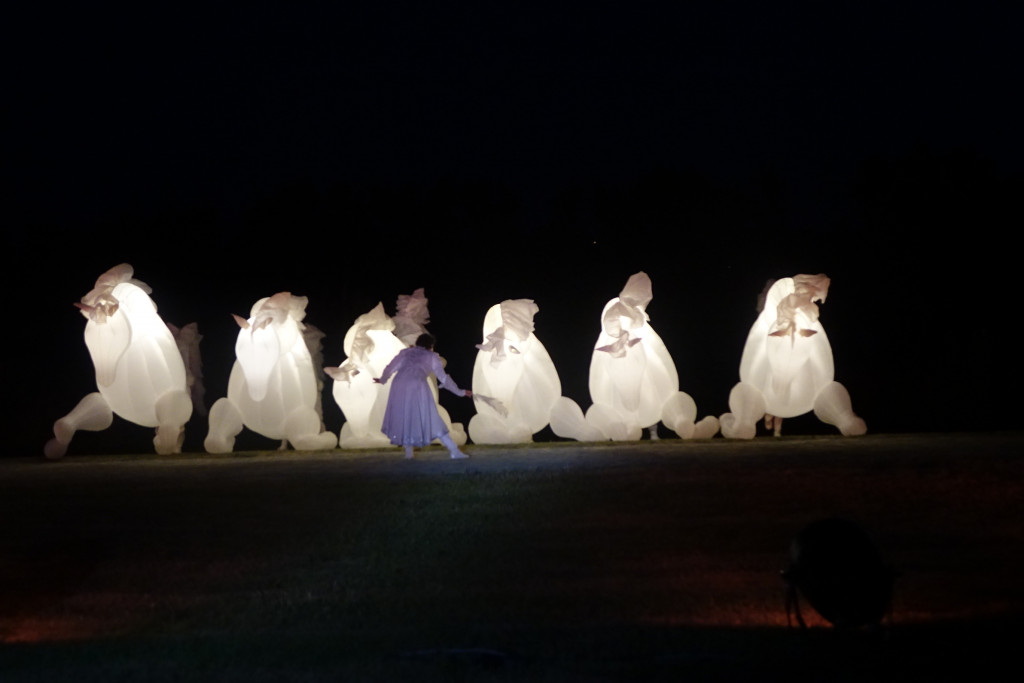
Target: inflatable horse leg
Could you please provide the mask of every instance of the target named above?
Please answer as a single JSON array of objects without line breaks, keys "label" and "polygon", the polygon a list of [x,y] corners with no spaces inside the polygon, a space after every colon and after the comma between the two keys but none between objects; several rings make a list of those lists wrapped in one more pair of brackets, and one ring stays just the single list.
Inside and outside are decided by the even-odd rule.
[{"label": "inflatable horse leg", "polygon": [[642,436],[642,428],[634,423],[626,422],[615,409],[605,404],[595,403],[590,406],[585,415],[586,422],[594,427],[602,433],[606,440],[621,441],[639,441]]},{"label": "inflatable horse leg", "polygon": [[184,426],[192,414],[192,403],[188,394],[183,390],[172,390],[164,393],[157,400],[155,404],[155,412],[158,424],[154,441],[155,451],[160,454],[180,453],[184,437]]},{"label": "inflatable horse leg", "polygon": [[64,456],[75,432],[79,430],[94,431],[101,431],[111,426],[113,419],[113,413],[105,398],[98,392],[92,392],[81,399],[79,403],[65,416],[56,421],[53,426],[54,438],[48,441],[44,447],[44,456],[49,459],[58,459]]},{"label": "inflatable horse leg", "polygon": [[[685,392],[679,391],[668,399],[663,406],[661,422],[674,431],[682,439],[703,439],[713,437],[719,430],[719,419],[713,416],[707,416],[696,422],[697,410],[695,401]],[[652,439],[657,425],[652,428]]]},{"label": "inflatable horse leg", "polygon": [[[694,437],[697,408],[695,402],[687,392],[678,391],[669,398],[662,407],[661,422],[674,432],[682,439],[689,439]],[[652,440],[657,437],[657,423],[650,428]]]},{"label": "inflatable horse leg", "polygon": [[853,413],[850,396],[845,387],[838,382],[833,381],[822,389],[815,398],[814,413],[822,421],[837,427],[844,436],[856,436],[865,434],[867,430],[865,421]]},{"label": "inflatable horse leg", "polygon": [[597,442],[606,440],[604,434],[586,421],[583,411],[575,401],[562,395],[553,404],[549,415],[550,425],[553,433],[557,436],[584,442]]},{"label": "inflatable horse leg", "polygon": [[532,442],[532,434],[527,426],[516,423],[506,417],[482,413],[478,413],[471,418],[469,425],[469,435],[475,444],[501,444],[524,443]]},{"label": "inflatable horse leg", "polygon": [[204,443],[205,450],[210,453],[230,453],[233,449],[235,438],[241,431],[244,425],[241,414],[236,405],[226,398],[220,398],[212,407],[209,412],[209,431]]},{"label": "inflatable horse leg", "polygon": [[766,406],[763,394],[755,387],[742,381],[735,385],[729,396],[729,407],[732,412],[723,414],[719,420],[722,435],[727,438],[735,438],[752,439],[756,434],[756,422],[763,417],[766,411]]},{"label": "inflatable horse leg", "polygon": [[709,414],[697,422],[696,421],[693,436],[694,439],[709,439],[715,436],[720,430],[720,423],[718,418]]},{"label": "inflatable horse leg", "polygon": [[321,430],[322,425],[320,416],[313,408],[304,406],[295,409],[287,416],[284,427],[287,440],[298,450],[328,450],[338,446],[338,438],[331,432]]}]

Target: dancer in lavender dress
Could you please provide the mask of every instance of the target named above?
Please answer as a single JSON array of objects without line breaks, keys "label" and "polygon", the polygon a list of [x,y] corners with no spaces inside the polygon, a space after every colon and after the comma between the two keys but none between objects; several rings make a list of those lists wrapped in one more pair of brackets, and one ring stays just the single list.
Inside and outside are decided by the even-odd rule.
[{"label": "dancer in lavender dress", "polygon": [[437,410],[433,394],[427,382],[428,376],[433,373],[441,386],[457,395],[471,397],[471,391],[460,389],[444,371],[440,358],[433,350],[435,340],[432,335],[425,333],[416,338],[416,346],[401,350],[374,381],[384,385],[394,373],[382,426],[382,431],[390,440],[392,444],[405,446],[405,458],[414,458],[413,448],[426,446],[437,438],[448,449],[453,460],[468,457],[454,442]]}]

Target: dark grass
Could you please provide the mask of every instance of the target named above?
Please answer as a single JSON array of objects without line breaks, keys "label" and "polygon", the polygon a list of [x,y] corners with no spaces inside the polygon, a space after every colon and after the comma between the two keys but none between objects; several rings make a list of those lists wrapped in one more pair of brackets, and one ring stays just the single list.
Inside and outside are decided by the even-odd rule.
[{"label": "dark grass", "polygon": [[[1010,662],[1023,608],[1024,467],[1020,434],[761,438],[751,442],[651,442],[593,445],[558,443],[513,447],[468,447],[473,459],[455,463],[433,448],[411,463],[392,451],[159,456],[71,456],[56,464],[25,457],[0,462],[0,681],[222,680],[227,681],[417,680],[794,680],[996,679],[999,666]],[[817,620],[807,635],[787,628],[781,579],[790,540],[805,523],[831,514],[852,518],[871,532],[886,556],[900,571],[892,623],[880,633],[837,634]]]}]

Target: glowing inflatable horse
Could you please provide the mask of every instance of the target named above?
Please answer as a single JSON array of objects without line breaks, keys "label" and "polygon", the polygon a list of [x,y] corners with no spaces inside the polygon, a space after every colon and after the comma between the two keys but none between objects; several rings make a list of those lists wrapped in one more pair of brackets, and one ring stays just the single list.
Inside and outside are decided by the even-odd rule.
[{"label": "glowing inflatable horse", "polygon": [[342,366],[323,368],[334,381],[332,393],[346,420],[341,429],[339,441],[342,448],[390,447],[390,440],[380,431],[391,384],[384,385],[372,382],[374,377],[379,377],[386,366],[406,345],[392,333],[396,325],[385,312],[380,302],[373,310],[358,317],[346,334],[343,345],[347,357]]},{"label": "glowing inflatable horse", "polygon": [[581,423],[582,412],[572,400],[562,397],[552,414],[552,429],[557,435],[582,440],[606,439],[617,440],[640,440],[643,428],[648,428],[652,438],[657,438],[657,423],[662,422],[682,438],[711,438],[718,430],[718,419],[709,416],[695,424],[697,409],[694,400],[679,388],[677,371],[665,344],[649,323],[646,307],[653,297],[650,277],[642,271],[630,277],[620,295],[607,303],[601,317],[601,332],[592,355],[589,382],[592,405],[585,415],[585,424]]},{"label": "glowing inflatable horse", "polygon": [[[191,381],[174,335],[158,314],[147,285],[132,278],[133,267],[123,263],[101,275],[92,290],[76,305],[86,318],[85,341],[95,368],[98,391],[85,396],[72,411],[54,424],[54,438],[45,445],[44,454],[51,459],[63,457],[76,430],[99,431],[110,427],[114,413],[131,422],[156,429],[154,444],[156,452],[162,454],[180,452],[184,434],[184,426],[192,414],[193,403],[188,390]],[[193,324],[184,328],[191,339],[190,352],[197,358],[199,337]]]},{"label": "glowing inflatable horse", "polygon": [[813,410],[819,420],[838,427],[843,435],[860,435],[866,432],[865,422],[853,413],[849,394],[843,385],[834,381],[834,367],[831,346],[820,322],[817,302],[825,302],[830,281],[824,274],[798,276],[777,280],[768,290],[763,308],[748,335],[740,366],[740,381],[732,390],[729,397],[730,412],[720,417],[723,436],[734,438],[753,438],[756,433],[756,422],[764,416],[766,426],[779,435],[783,418],[801,415]]},{"label": "glowing inflatable horse", "polygon": [[[324,372],[334,380],[332,395],[347,419],[340,432],[339,445],[343,448],[365,448],[392,445],[381,429],[391,385],[375,383],[372,378],[379,377],[390,361],[403,349],[414,344],[417,337],[425,331],[429,318],[424,290],[420,288],[411,295],[399,295],[396,316],[388,317],[381,302],[367,313],[358,317],[346,334],[343,344],[346,360],[338,367],[325,367]],[[466,444],[466,432],[460,423],[453,424],[446,409],[438,405],[438,411],[456,445]],[[436,382],[431,376],[431,387],[436,402],[438,398]]]},{"label": "glowing inflatable horse", "polygon": [[[561,384],[555,367],[546,349],[534,333],[533,319],[539,308],[531,299],[505,300],[487,311],[483,326],[484,341],[476,346],[479,350],[475,361],[472,385],[474,396],[484,400],[475,401],[479,412],[469,421],[469,436],[476,444],[522,443],[533,441],[531,436],[549,424],[551,408],[561,393]],[[497,406],[483,397],[496,398]]]},{"label": "glowing inflatable horse", "polygon": [[255,302],[248,320],[233,316],[241,329],[236,340],[236,360],[229,378],[227,397],[219,399],[210,410],[209,431],[204,443],[207,451],[213,453],[230,452],[243,426],[270,438],[282,440],[282,449],[289,443],[300,450],[321,450],[336,447],[337,439],[333,433],[324,430],[320,405],[320,375],[315,369],[310,343],[317,352],[322,334],[316,328],[302,324],[308,299],[281,292]]}]

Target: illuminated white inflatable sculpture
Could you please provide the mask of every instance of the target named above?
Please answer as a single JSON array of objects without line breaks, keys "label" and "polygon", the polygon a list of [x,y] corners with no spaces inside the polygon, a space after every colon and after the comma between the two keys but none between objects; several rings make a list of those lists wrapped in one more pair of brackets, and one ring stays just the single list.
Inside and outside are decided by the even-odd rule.
[{"label": "illuminated white inflatable sculpture", "polygon": [[[164,454],[180,452],[184,434],[184,426],[192,414],[193,402],[189,392],[190,384],[201,394],[201,386],[188,373],[177,341],[169,328],[159,316],[147,285],[132,278],[133,268],[128,264],[121,264],[101,275],[92,290],[76,305],[86,318],[85,341],[94,365],[98,391],[85,396],[72,411],[54,424],[54,437],[44,447],[45,456],[52,459],[64,456],[75,432],[79,430],[100,431],[112,425],[113,413],[138,425],[155,428],[154,446],[157,453]],[[184,329],[180,341],[194,359],[198,358],[199,335],[192,323]]]},{"label": "illuminated white inflatable sculpture", "polygon": [[780,434],[782,419],[801,415],[811,411],[822,421],[835,426],[845,435],[860,435],[866,432],[865,422],[853,413],[849,395],[844,386],[835,381],[832,350],[819,318],[818,302],[825,302],[830,281],[824,274],[798,276],[777,280],[768,290],[763,307],[748,336],[740,364],[740,381],[732,390],[729,397],[730,412],[720,417],[722,435],[731,438],[754,438],[757,423],[763,416],[767,428],[773,428],[776,435]]},{"label": "illuminated white inflatable sculpture", "polygon": [[683,438],[711,438],[718,430],[718,420],[711,415],[695,423],[697,412],[694,400],[679,388],[677,371],[665,344],[649,323],[646,307],[652,298],[651,280],[643,271],[630,277],[620,295],[607,303],[601,315],[601,332],[592,355],[589,382],[592,405],[584,416],[578,405],[566,397],[559,398],[552,412],[551,425],[556,435],[579,440],[640,440],[644,428],[649,428],[652,438],[657,438],[657,423],[662,423]]},{"label": "illuminated white inflatable sculpture", "polygon": [[337,445],[337,437],[324,429],[321,410],[319,362],[313,358],[319,355],[319,341],[323,334],[314,327],[303,324],[308,298],[281,292],[255,302],[248,319],[233,316],[240,327],[236,343],[236,360],[229,378],[227,397],[219,399],[210,410],[209,431],[204,443],[206,450],[212,453],[230,452],[234,446],[235,437],[246,427],[269,438],[282,440],[282,449],[289,443],[298,450],[329,450]]},{"label": "illuminated white inflatable sculpture", "polygon": [[384,368],[406,345],[392,333],[396,325],[385,312],[381,303],[372,310],[358,317],[345,336],[343,347],[347,358],[341,366],[324,368],[325,372],[334,380],[332,394],[346,420],[338,437],[341,448],[364,448],[390,445],[390,440],[380,431],[390,386],[374,383],[373,378],[380,376]]},{"label": "illuminated white inflatable sculpture", "polygon": [[[533,319],[539,308],[531,299],[505,300],[491,307],[485,316],[483,327],[484,341],[476,346],[479,350],[475,361],[472,387],[473,395],[482,399],[475,401],[478,412],[469,422],[469,436],[475,444],[497,444],[531,442],[533,435],[549,424],[551,407],[561,394],[561,384],[555,367],[546,349],[534,333]],[[496,401],[488,402],[485,397]]]},{"label": "illuminated white inflatable sculpture", "polygon": [[[358,317],[346,334],[343,344],[346,359],[339,367],[324,367],[325,373],[333,379],[332,395],[346,418],[339,436],[340,448],[368,448],[392,445],[381,430],[391,384],[374,383],[373,378],[380,376],[387,365],[401,350],[414,344],[417,337],[426,331],[429,315],[424,291],[421,287],[411,295],[398,296],[396,316],[388,317],[381,302],[374,309]],[[438,411],[456,445],[466,444],[467,434],[461,423],[452,423],[448,411],[438,404]],[[439,398],[436,379],[431,376],[429,380],[436,404]]]}]

